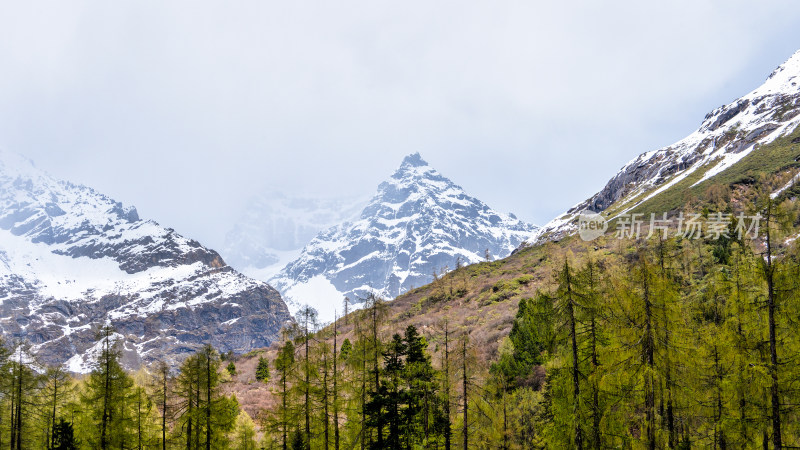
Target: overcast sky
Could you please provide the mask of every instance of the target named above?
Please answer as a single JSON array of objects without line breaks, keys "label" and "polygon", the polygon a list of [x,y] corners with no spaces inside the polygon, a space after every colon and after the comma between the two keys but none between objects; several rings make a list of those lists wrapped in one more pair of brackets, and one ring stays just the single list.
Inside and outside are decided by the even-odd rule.
[{"label": "overcast sky", "polygon": [[419,151],[435,168],[489,205],[540,225],[600,189],[623,164],[640,153],[671,144],[694,130],[707,112],[752,90],[778,65],[800,48],[800,4],[796,0],[740,1],[490,1],[171,1],[5,2],[0,8],[0,146],[26,155],[55,176],[85,184],[139,209],[140,214],[218,248],[247,198],[264,184],[311,195],[367,195],[398,166],[404,155]]}]

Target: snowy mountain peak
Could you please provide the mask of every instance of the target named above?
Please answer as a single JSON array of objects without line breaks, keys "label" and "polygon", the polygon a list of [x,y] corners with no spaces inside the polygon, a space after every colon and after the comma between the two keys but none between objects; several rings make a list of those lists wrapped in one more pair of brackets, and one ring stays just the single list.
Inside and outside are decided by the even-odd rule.
[{"label": "snowy mountain peak", "polygon": [[405,157],[398,169],[392,174],[390,178],[379,185],[376,193],[361,214],[361,218],[368,218],[380,213],[380,211],[387,208],[392,211],[397,210],[401,204],[411,205],[423,199],[445,206],[449,205],[448,201],[457,203],[462,202],[467,196],[462,189],[425,162],[418,153]]},{"label": "snowy mountain peak", "polygon": [[777,88],[781,90],[785,89],[789,91],[800,89],[800,61],[800,50],[798,50],[786,61],[775,69],[769,76],[767,80],[761,88]]},{"label": "snowy mountain peak", "polygon": [[400,167],[401,171],[404,167],[417,167],[428,166],[428,163],[421,157],[420,153],[416,152],[408,155],[404,158]]},{"label": "snowy mountain peak", "polygon": [[309,303],[318,308],[322,319],[332,319],[335,306],[339,306],[345,296],[356,302],[371,292],[390,298],[432,281],[432,273],[454,268],[459,262],[465,264],[483,261],[487,251],[494,257],[506,257],[537,228],[510,215],[496,212],[479,200],[466,194],[463,189],[431,167],[417,154],[408,155],[388,180],[381,183],[376,193],[355,221],[342,223],[319,234],[304,248],[298,259],[287,265],[271,282],[294,305]]},{"label": "snowy mountain peak", "polygon": [[36,170],[33,162],[29,159],[17,153],[0,148],[0,173],[1,173],[7,176],[18,176],[24,173],[31,173]]},{"label": "snowy mountain peak", "polygon": [[794,132],[800,124],[800,49],[787,60],[773,71],[762,85],[745,95],[708,113],[698,129],[683,139],[669,146],[643,153],[626,164],[597,194],[572,208],[543,227],[534,239],[545,239],[551,236],[555,237],[575,231],[575,219],[580,212],[585,210],[597,212],[606,211],[613,204],[617,213],[629,212],[686,179],[693,174],[696,179],[691,186],[695,186],[719,174],[736,164],[749,154],[780,137]]}]

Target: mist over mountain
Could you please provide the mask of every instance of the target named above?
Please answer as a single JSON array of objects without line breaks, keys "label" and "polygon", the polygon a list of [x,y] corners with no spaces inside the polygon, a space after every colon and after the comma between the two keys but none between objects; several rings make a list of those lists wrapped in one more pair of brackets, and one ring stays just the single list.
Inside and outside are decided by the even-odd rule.
[{"label": "mist over mountain", "polygon": [[356,218],[366,202],[367,198],[325,198],[297,195],[274,190],[270,190],[250,198],[245,209],[225,237],[225,245],[221,251],[227,263],[239,271],[257,279],[266,280],[273,276],[288,263],[297,258],[303,247],[311,241],[318,233],[334,225]]}]

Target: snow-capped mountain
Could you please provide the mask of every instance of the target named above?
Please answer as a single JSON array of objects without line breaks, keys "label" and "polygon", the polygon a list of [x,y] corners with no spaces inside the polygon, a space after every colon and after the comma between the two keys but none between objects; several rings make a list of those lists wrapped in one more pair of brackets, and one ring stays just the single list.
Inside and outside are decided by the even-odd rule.
[{"label": "snow-capped mountain", "polygon": [[292,195],[273,190],[265,192],[250,199],[243,213],[234,226],[226,235],[224,247],[221,252],[226,262],[240,272],[257,279],[267,280],[300,255],[302,248],[307,244],[320,232],[340,223],[355,219],[366,203],[368,199],[348,198],[320,198]]},{"label": "snow-capped mountain", "polygon": [[277,292],[265,283],[250,279],[229,268],[217,253],[154,222],[140,219],[135,209],[121,204],[89,188],[52,178],[21,156],[0,150],[0,327],[5,338],[27,340],[41,359],[48,363],[66,363],[72,371],[86,371],[98,327],[109,322],[125,340],[126,363],[133,368],[140,359],[166,358],[172,360],[204,343],[210,343],[222,351],[243,352],[267,345],[277,337],[280,327],[289,317],[288,310]]},{"label": "snow-capped mountain", "polygon": [[613,215],[631,211],[691,176],[698,178],[691,186],[695,186],[718,175],[736,164],[752,152],[782,136],[792,133],[800,123],[800,50],[771,73],[764,84],[746,95],[707,114],[699,128],[685,138],[667,147],[644,153],[626,164],[597,194],[573,207],[540,229],[534,239],[555,238],[576,229],[575,218],[583,211],[599,212],[608,210],[610,206],[615,205]]},{"label": "snow-capped mountain", "polygon": [[333,227],[317,235],[303,250],[299,258],[285,267],[270,283],[279,290],[290,305],[309,304],[318,309],[321,320],[332,320],[335,308],[341,311],[344,296],[357,303],[371,291],[390,299],[412,288],[432,282],[434,271],[440,272],[447,267],[454,269],[458,260],[465,264],[484,261],[487,249],[492,257],[505,257],[537,228],[510,215],[496,212],[479,200],[469,196],[458,186],[431,167],[417,153],[406,157],[397,171],[386,181],[379,185],[377,192],[356,220]]}]

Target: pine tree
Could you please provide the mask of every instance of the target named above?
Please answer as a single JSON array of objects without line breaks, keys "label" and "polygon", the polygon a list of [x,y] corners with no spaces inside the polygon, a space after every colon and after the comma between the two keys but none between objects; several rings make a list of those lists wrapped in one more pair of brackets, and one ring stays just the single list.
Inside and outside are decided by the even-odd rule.
[{"label": "pine tree", "polygon": [[236,419],[236,423],[231,440],[236,450],[256,450],[257,446],[255,439],[256,434],[255,425],[249,415],[244,411],[240,411]]},{"label": "pine tree", "polygon": [[29,346],[18,341],[13,355],[8,362],[8,380],[10,384],[8,395],[10,410],[10,448],[15,449],[27,448],[31,445],[34,437],[32,424],[38,399],[41,377],[27,364],[30,357]]},{"label": "pine tree", "polygon": [[329,450],[330,442],[331,416],[332,401],[331,400],[331,389],[330,382],[332,373],[331,360],[336,360],[331,355],[331,349],[327,342],[323,341],[317,343],[316,348],[315,362],[321,375],[317,377],[315,389],[318,398],[318,402],[321,406],[322,446],[325,450]]},{"label": "pine tree", "polygon": [[167,423],[172,411],[170,407],[170,399],[171,391],[170,387],[172,380],[170,366],[163,361],[159,361],[156,365],[155,373],[151,381],[151,385],[153,390],[153,396],[160,414],[160,441],[162,450],[166,450],[167,446],[167,434],[168,430]]},{"label": "pine tree", "polygon": [[174,412],[179,425],[178,429],[185,435],[185,446],[187,449],[198,449],[200,444],[200,438],[199,423],[200,419],[198,406],[199,402],[201,359],[196,355],[191,355],[182,363],[175,381],[175,388],[174,393],[180,400],[176,403]]},{"label": "pine tree", "polygon": [[133,412],[132,416],[133,428],[135,428],[135,448],[139,450],[152,447],[150,440],[151,431],[154,424],[150,422],[153,405],[150,398],[146,393],[144,388],[140,386],[136,386],[133,391],[131,402]]},{"label": "pine tree", "polygon": [[432,432],[431,428],[433,419],[437,414],[436,409],[438,405],[436,380],[437,374],[431,363],[430,357],[427,353],[427,340],[419,334],[416,327],[408,324],[404,333],[403,340],[406,350],[406,358],[403,379],[408,388],[408,404],[404,414],[403,424],[407,447],[414,443],[420,444],[430,440]]},{"label": "pine tree", "polygon": [[779,293],[776,288],[776,272],[781,264],[775,260],[774,247],[777,230],[773,229],[779,220],[779,214],[772,198],[768,196],[765,200],[766,205],[764,209],[765,252],[762,265],[763,275],[766,285],[769,344],[769,373],[771,378],[770,393],[772,428],[772,438],[773,448],[780,449],[783,445],[781,399],[781,386],[779,382],[779,367],[778,346],[779,346],[776,314],[780,307]]},{"label": "pine tree", "polygon": [[257,381],[263,382],[265,383],[269,381],[269,364],[267,359],[260,355],[257,365],[255,373],[255,377]]},{"label": "pine tree", "polygon": [[87,436],[89,441],[103,450],[110,448],[120,448],[130,441],[131,430],[129,420],[125,411],[133,383],[131,377],[125,372],[120,363],[121,353],[118,340],[115,338],[113,329],[109,326],[104,326],[98,334],[101,347],[101,351],[86,384],[86,390],[82,397],[84,407],[89,413],[90,419],[95,425],[96,435]]},{"label": "pine tree", "polygon": [[289,447],[289,428],[292,416],[289,404],[290,390],[290,379],[294,373],[295,363],[295,348],[291,340],[287,340],[280,349],[278,356],[275,361],[275,369],[279,376],[280,394],[281,401],[278,413],[278,424],[281,434],[282,449],[285,450]]},{"label": "pine tree", "polygon": [[53,450],[75,450],[78,448],[74,434],[72,423],[68,422],[63,418],[60,418],[53,429],[53,440],[50,448]]},{"label": "pine tree", "polygon": [[339,378],[340,380],[338,365],[339,354],[337,354],[338,332],[338,318],[334,312],[333,334],[332,377],[333,415],[334,437],[334,449],[339,450],[340,444],[339,417]]},{"label": "pine tree", "polygon": [[513,348],[513,352],[501,355],[500,359],[492,364],[490,369],[493,374],[504,378],[501,384],[508,390],[513,390],[519,387],[530,387],[537,390],[541,388],[542,381],[534,367],[544,365],[547,354],[551,353],[554,340],[553,329],[553,305],[551,296],[539,291],[534,298],[521,298],[509,336],[509,342]]},{"label": "pine tree", "polygon": [[346,362],[353,350],[352,342],[346,337],[341,346],[339,353],[342,361]]},{"label": "pine tree", "polygon": [[47,367],[44,377],[44,385],[41,392],[43,411],[41,415],[44,420],[45,435],[47,440],[46,448],[55,448],[55,442],[56,428],[59,423],[59,417],[67,401],[74,391],[72,383],[68,375],[61,366]]},{"label": "pine tree", "polygon": [[445,320],[444,327],[444,354],[443,383],[444,387],[443,391],[443,419],[442,424],[445,443],[445,450],[451,450],[451,444],[452,428],[450,407],[451,403],[450,382],[450,367],[449,336],[449,323]]},{"label": "pine tree", "polygon": [[186,447],[192,449],[204,448],[208,450],[221,446],[226,439],[226,434],[233,429],[239,410],[238,402],[235,397],[228,397],[222,394],[220,370],[221,362],[220,356],[210,345],[206,345],[197,352],[186,359],[182,365],[176,381],[176,393],[181,397],[183,401],[179,409],[179,421],[183,424],[186,431]]},{"label": "pine tree", "polygon": [[303,441],[307,450],[310,450],[312,437],[311,426],[312,408],[312,378],[316,373],[316,368],[312,361],[311,353],[311,341],[317,326],[317,313],[315,309],[306,305],[297,313],[298,325],[294,330],[294,337],[303,350],[300,371],[300,377],[295,385],[302,399],[303,429]]},{"label": "pine tree", "polygon": [[468,413],[469,407],[468,389],[469,381],[467,358],[467,351],[468,335],[465,334],[461,340],[461,361],[462,365],[461,369],[462,381],[461,385],[462,389],[462,428],[463,450],[468,450],[469,446],[469,417]]},{"label": "pine tree", "polygon": [[578,274],[581,303],[581,314],[583,322],[584,346],[584,358],[588,359],[587,376],[591,396],[587,402],[591,419],[591,433],[589,437],[591,442],[591,447],[597,450],[604,447],[601,429],[601,422],[604,412],[604,407],[600,399],[600,381],[602,377],[600,358],[600,353],[605,346],[605,317],[607,313],[603,300],[602,283],[602,268],[595,262],[590,260]]}]

